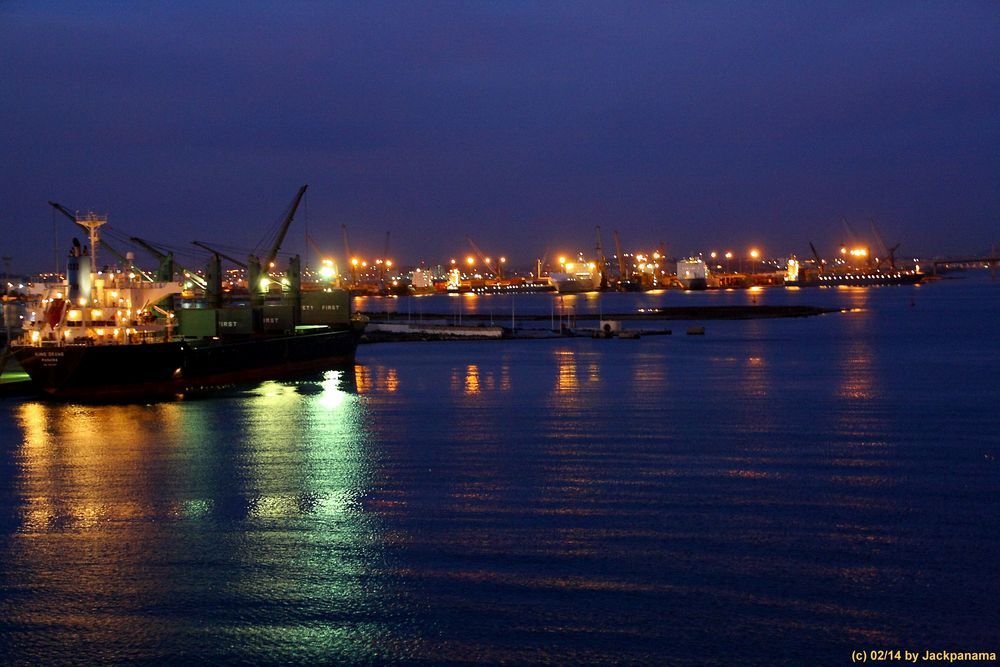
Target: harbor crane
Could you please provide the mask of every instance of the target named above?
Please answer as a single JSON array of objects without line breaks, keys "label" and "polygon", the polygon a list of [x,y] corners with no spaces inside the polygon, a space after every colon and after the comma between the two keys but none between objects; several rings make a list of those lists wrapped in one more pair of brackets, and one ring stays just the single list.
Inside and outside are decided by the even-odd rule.
[{"label": "harbor crane", "polygon": [[391,266],[391,262],[388,258],[390,238],[390,231],[387,231],[385,237],[384,248],[384,252],[381,258],[375,261],[379,268],[378,274],[379,276],[379,294],[386,295],[386,288],[385,281],[387,269]]},{"label": "harbor crane", "polygon": [[608,284],[606,268],[606,258],[604,255],[600,226],[596,226],[596,234],[595,257],[599,267],[600,277],[599,285],[601,290],[606,289]]},{"label": "harbor crane", "polygon": [[351,267],[351,285],[357,285],[358,280],[357,273],[357,265],[351,253],[347,224],[341,224],[344,247],[346,265]]},{"label": "harbor crane", "polygon": [[619,271],[619,280],[629,280],[629,274],[626,262],[622,252],[618,230],[613,230],[613,235]]}]

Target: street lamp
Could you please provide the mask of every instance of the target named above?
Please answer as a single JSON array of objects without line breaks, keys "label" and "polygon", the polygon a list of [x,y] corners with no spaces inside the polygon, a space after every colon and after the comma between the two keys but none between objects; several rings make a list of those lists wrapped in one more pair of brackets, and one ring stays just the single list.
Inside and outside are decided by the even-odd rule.
[{"label": "street lamp", "polygon": [[756,262],[759,257],[760,253],[757,249],[751,249],[750,254],[752,261],[752,275],[756,273]]}]

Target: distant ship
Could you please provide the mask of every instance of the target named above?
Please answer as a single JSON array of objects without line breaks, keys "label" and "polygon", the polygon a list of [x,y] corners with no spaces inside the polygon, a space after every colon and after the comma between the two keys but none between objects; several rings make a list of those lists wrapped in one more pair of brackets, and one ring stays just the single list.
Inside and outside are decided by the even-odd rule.
[{"label": "distant ship", "polygon": [[871,286],[894,285],[911,285],[920,283],[926,276],[918,270],[884,269],[846,266],[823,269],[803,269],[795,259],[789,259],[784,281],[786,286],[802,287],[819,286]]},{"label": "distant ship", "polygon": [[[221,303],[221,282],[206,285],[206,296],[215,302],[207,307],[173,308],[170,303],[185,287],[179,282],[149,280],[133,272],[104,274],[94,269],[92,252],[74,239],[64,283],[51,285],[25,320],[24,334],[10,345],[10,351],[39,390],[54,398],[73,400],[131,400],[201,392],[232,384],[296,376],[352,363],[365,322],[351,316],[349,292],[331,287],[309,292],[302,292],[296,256],[291,259],[280,303],[265,303],[263,293],[251,294],[249,305],[224,307]],[[305,187],[300,191],[264,266],[270,266]],[[79,224],[88,227],[92,249],[99,245],[97,227],[107,220],[92,218]],[[266,275],[252,272],[251,285],[266,284]],[[221,275],[217,268],[207,274]]]},{"label": "distant ship", "polygon": [[707,280],[707,268],[703,259],[691,257],[677,262],[677,278],[685,290],[704,290],[708,287]]},{"label": "distant ship", "polygon": [[567,263],[563,264],[564,271],[558,272],[552,272],[548,275],[550,284],[554,286],[555,290],[560,293],[586,292],[601,289],[601,274],[595,262],[582,262],[576,263]]}]

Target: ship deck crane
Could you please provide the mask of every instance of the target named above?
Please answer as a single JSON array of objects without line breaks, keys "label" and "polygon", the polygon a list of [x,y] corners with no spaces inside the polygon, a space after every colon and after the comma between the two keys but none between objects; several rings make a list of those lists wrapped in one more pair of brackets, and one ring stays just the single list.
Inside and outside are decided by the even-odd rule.
[{"label": "ship deck crane", "polygon": [[280,226],[274,242],[262,262],[262,267],[266,270],[270,269],[280,249],[282,243],[299,205],[309,185],[303,185],[298,191],[293,200],[287,213]]},{"label": "ship deck crane", "polygon": [[324,254],[315,240],[310,234],[306,233],[305,236],[306,240],[309,245],[317,255],[317,261],[322,262],[323,260]]},{"label": "ship deck crane", "polygon": [[160,261],[162,266],[169,266],[170,275],[171,280],[174,269],[178,270],[182,273],[200,288],[204,289],[207,284],[203,278],[193,271],[185,267],[178,264],[173,260],[172,253],[165,253],[153,246],[149,242],[137,237],[130,237],[130,240],[145,249],[156,257]]},{"label": "ship deck crane", "polygon": [[214,248],[209,246],[206,244],[199,241],[192,241],[192,244],[197,246],[233,263],[243,269],[247,269],[248,265],[244,262],[219,251]]},{"label": "ship deck crane", "polygon": [[[896,270],[894,254],[901,244],[899,243],[890,248],[884,241],[873,219],[870,223],[871,230],[874,237],[879,246],[880,253],[884,259],[888,259],[889,265],[891,269]],[[880,260],[877,265],[881,266],[882,261]]]},{"label": "ship deck crane", "polygon": [[467,235],[466,238],[471,247],[487,269],[495,275],[497,275],[497,271],[491,263],[471,237]]},{"label": "ship deck crane", "polygon": [[817,265],[817,270],[821,272],[823,271],[824,262],[819,255],[813,243],[810,240],[809,245],[812,253]]}]

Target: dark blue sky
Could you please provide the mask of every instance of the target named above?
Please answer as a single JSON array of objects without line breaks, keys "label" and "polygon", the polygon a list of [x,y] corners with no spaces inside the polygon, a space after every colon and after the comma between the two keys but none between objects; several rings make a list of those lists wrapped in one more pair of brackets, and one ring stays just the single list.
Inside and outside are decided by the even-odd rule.
[{"label": "dark blue sky", "polygon": [[[769,255],[807,252],[810,239],[825,249],[842,240],[844,217],[860,232],[874,218],[887,241],[912,254],[981,252],[1000,239],[1000,7],[996,2],[578,2],[218,2],[212,3],[0,2],[0,188],[1,252],[22,272],[52,267],[54,222],[46,200],[109,213],[114,229],[185,248],[195,238],[249,251],[264,240],[301,184],[310,184],[307,202],[290,233],[286,250],[305,252],[305,228],[324,248],[341,252],[340,224],[348,224],[354,248],[380,255],[386,231],[391,231],[391,255],[401,261],[440,260],[468,252],[467,234],[485,250],[527,264],[539,255],[593,247],[594,225],[601,225],[607,247],[616,228],[628,249],[665,242],[672,254],[759,246]],[[61,258],[74,232],[67,220],[56,221]]]}]

